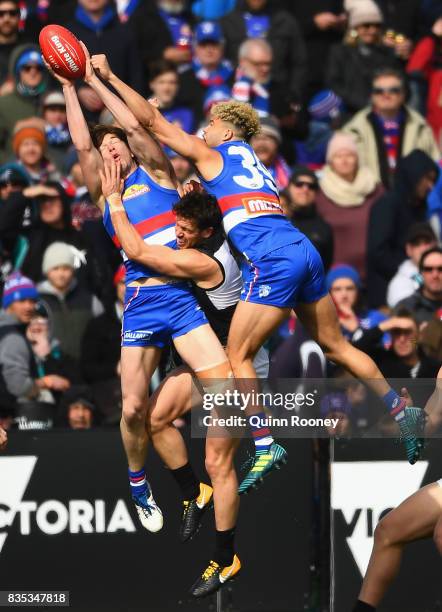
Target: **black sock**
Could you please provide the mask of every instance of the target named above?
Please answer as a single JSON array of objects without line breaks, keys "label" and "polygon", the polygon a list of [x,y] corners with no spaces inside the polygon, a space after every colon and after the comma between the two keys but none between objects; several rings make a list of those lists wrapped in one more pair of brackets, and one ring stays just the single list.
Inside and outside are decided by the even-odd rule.
[{"label": "black sock", "polygon": [[214,560],[222,567],[226,567],[231,565],[233,561],[234,555],[234,547],[235,527],[225,531],[216,531],[216,549],[213,561]]},{"label": "black sock", "polygon": [[188,463],[177,469],[171,471],[171,473],[181,490],[183,500],[189,500],[196,499],[200,493],[200,484],[195,475],[192,466]]},{"label": "black sock", "polygon": [[358,600],[354,608],[353,607],[353,612],[375,612],[376,608],[366,603],[359,600]]}]

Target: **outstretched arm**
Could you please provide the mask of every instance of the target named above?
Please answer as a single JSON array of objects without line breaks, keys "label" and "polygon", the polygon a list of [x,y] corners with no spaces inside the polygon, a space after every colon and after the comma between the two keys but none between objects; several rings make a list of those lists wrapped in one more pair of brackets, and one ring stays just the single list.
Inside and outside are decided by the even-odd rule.
[{"label": "outstretched arm", "polygon": [[52,69],[50,65],[45,61],[46,68],[51,74],[62,86],[65,99],[68,125],[71,137],[79,158],[79,162],[81,167],[86,186],[93,201],[103,212],[104,202],[102,196],[99,172],[102,167],[102,159],[100,154],[96,149],[93,144],[88,127],[81,108],[73,82],[56,74]]},{"label": "outstretched arm", "polygon": [[127,135],[130,148],[141,164],[154,174],[159,183],[166,181],[165,186],[170,186],[170,181],[174,186],[178,185],[173,169],[159,142],[147,131],[133,113],[120,98],[110,91],[98,77],[93,67],[87,48],[81,43],[87,59],[86,68],[84,80],[97,94]]},{"label": "outstretched arm", "polygon": [[149,245],[144,242],[134,227],[129,221],[121,199],[121,194],[123,186],[120,176],[120,166],[112,162],[111,166],[105,163],[104,170],[100,172],[103,193],[108,202],[113,225],[122,248],[128,258],[134,260],[167,276],[204,281],[209,281],[217,284],[222,280],[220,268],[213,259],[194,249],[180,251],[159,245]]},{"label": "outstretched arm", "polygon": [[161,142],[174,150],[181,155],[190,159],[194,162],[203,176],[210,175],[207,179],[217,175],[222,170],[222,159],[220,154],[212,149],[200,138],[188,134],[178,126],[167,121],[156,107],[151,104],[114,74],[111,69],[104,55],[96,55],[91,58],[92,65],[102,79],[108,82],[117,91],[139,122],[156,136]]}]

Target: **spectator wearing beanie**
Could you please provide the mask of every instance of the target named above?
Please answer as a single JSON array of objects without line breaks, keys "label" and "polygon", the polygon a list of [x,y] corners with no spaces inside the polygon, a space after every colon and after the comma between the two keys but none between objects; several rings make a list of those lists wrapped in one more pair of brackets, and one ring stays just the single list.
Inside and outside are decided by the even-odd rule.
[{"label": "spectator wearing beanie", "polygon": [[331,268],[326,277],[326,286],[335,304],[342,332],[350,340],[357,339],[360,335],[362,330],[370,329],[378,324],[387,317],[379,311],[375,310],[368,310],[363,306],[360,292],[361,286],[361,279],[356,269],[351,266],[344,264],[339,264]]},{"label": "spectator wearing beanie", "polygon": [[39,295],[35,286],[31,280],[25,277],[19,272],[15,272],[8,277],[4,286],[2,302],[3,309],[0,314],[0,408],[2,412],[8,411],[14,415],[21,405],[25,412],[33,407],[33,402],[40,401],[46,392],[55,390],[64,390],[66,386],[65,381],[54,375],[39,377],[37,370],[37,366],[30,343],[26,336],[27,327],[36,313],[36,305]]},{"label": "spectator wearing beanie", "polygon": [[14,132],[12,142],[12,147],[18,163],[22,166],[27,173],[32,184],[45,183],[49,181],[56,181],[61,179],[61,175],[56,169],[46,156],[47,150],[47,143],[44,128],[44,122],[37,118],[31,118],[17,123]]},{"label": "spectator wearing beanie", "polygon": [[261,127],[260,132],[251,138],[250,144],[260,160],[270,172],[279,190],[286,189],[288,184],[290,175],[290,169],[287,163],[281,154],[279,149],[282,142],[281,132],[276,119],[272,117],[264,117],[261,121]]},{"label": "spectator wearing beanie", "polygon": [[49,77],[42,60],[39,46],[29,44],[18,46],[11,55],[9,70],[14,79],[14,91],[6,95],[0,97],[0,163],[4,163],[12,158],[12,135],[17,122],[39,114],[42,96],[47,88]]},{"label": "spectator wearing beanie", "polygon": [[435,162],[421,150],[415,150],[400,161],[396,174],[394,188],[376,201],[371,210],[368,227],[367,266],[367,296],[370,306],[379,307],[386,304],[386,296],[388,284],[398,270],[399,266],[406,258],[405,245],[410,226],[419,222],[426,222],[428,213],[427,206],[427,198],[436,181],[439,170]]},{"label": "spectator wearing beanie", "polygon": [[330,267],[333,259],[333,233],[329,224],[324,221],[317,211],[316,203],[316,197],[319,187],[317,178],[314,172],[306,167],[296,165],[290,178],[289,184],[285,192],[286,197],[285,212],[292,224],[305,234],[319,251],[326,270]]},{"label": "spectator wearing beanie", "polygon": [[310,101],[307,109],[310,118],[307,137],[301,140],[295,140],[296,160],[301,165],[307,165],[309,168],[316,169],[322,168],[326,160],[326,154],[328,143],[333,134],[336,129],[341,127],[344,110],[344,106],[340,97],[330,90],[322,90],[314,95]]},{"label": "spectator wearing beanie", "polygon": [[46,250],[43,257],[43,273],[48,279],[38,285],[42,300],[47,309],[53,333],[59,340],[61,349],[70,357],[79,360],[81,352],[81,343],[83,334],[90,319],[97,316],[103,312],[103,306],[96,296],[79,285],[74,275],[75,271],[75,252],[69,244],[54,241]]},{"label": "spectator wearing beanie", "polygon": [[317,196],[316,203],[318,212],[325,221],[332,227],[334,239],[334,250],[333,263],[346,262],[355,268],[364,283],[366,276],[367,228],[370,211],[373,204],[383,193],[383,187],[378,184],[374,175],[369,168],[360,165],[358,151],[353,137],[338,131],[330,141],[327,150],[327,162],[320,180],[320,189]]},{"label": "spectator wearing beanie", "polygon": [[392,48],[383,43],[382,32],[383,18],[381,12],[373,0],[358,0],[358,2],[351,6],[349,13],[349,27],[354,36],[348,36],[346,41],[331,48],[326,71],[326,85],[342,98],[347,110],[351,115],[365,107],[369,103],[373,76],[377,69],[387,67],[401,69],[401,63]]}]

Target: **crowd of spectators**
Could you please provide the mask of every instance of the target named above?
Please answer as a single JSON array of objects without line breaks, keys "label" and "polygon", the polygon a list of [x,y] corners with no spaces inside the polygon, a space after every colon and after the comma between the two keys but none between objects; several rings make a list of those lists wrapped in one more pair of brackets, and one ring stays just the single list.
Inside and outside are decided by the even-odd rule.
[{"label": "crowd of spectators", "polygon": [[[121,408],[119,347],[124,295],[124,268],[86,189],[67,126],[64,96],[43,65],[38,45],[38,32],[47,22],[65,25],[95,53],[105,53],[115,73],[143,96],[155,97],[162,113],[189,133],[200,133],[214,103],[232,98],[252,104],[261,118],[262,131],[250,141],[258,157],[268,167],[278,185],[285,215],[312,240],[321,255],[344,335],[374,358],[385,376],[404,378],[435,377],[442,353],[442,0],[59,0],[0,0],[0,270],[3,289],[0,325],[0,426],[25,429],[67,426],[76,429],[117,425]],[[271,338],[271,377],[340,375],[307,336],[295,315]],[[79,81],[77,94],[90,125],[115,121],[89,86]],[[362,392],[354,380],[345,394],[334,394],[321,407],[321,414],[338,413],[348,416]],[[181,184],[195,175],[188,160],[166,149]]]}]

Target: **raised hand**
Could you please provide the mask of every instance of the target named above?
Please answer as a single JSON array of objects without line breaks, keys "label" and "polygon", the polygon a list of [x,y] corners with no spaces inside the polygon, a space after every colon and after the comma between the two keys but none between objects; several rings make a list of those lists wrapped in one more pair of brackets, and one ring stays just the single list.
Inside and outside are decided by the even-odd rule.
[{"label": "raised hand", "polygon": [[60,75],[55,72],[54,71],[51,66],[45,59],[42,54],[42,56],[41,56],[46,68],[51,75],[55,79],[64,87],[73,86],[73,81],[68,79],[67,78]]},{"label": "raised hand", "polygon": [[84,52],[86,59],[86,63],[85,74],[83,78],[85,82],[88,82],[94,75],[94,70],[91,61],[91,57],[89,52],[85,44],[81,41],[80,40],[80,44]]},{"label": "raised hand", "polygon": [[110,162],[105,162],[103,170],[100,170],[100,176],[102,187],[102,192],[104,197],[109,200],[111,196],[117,196],[121,202],[121,196],[123,189],[124,181],[121,177],[121,165],[112,161]]},{"label": "raised hand", "polygon": [[111,69],[105,54],[98,54],[92,56],[90,60],[94,70],[103,80],[107,81],[111,77],[112,73]]}]

